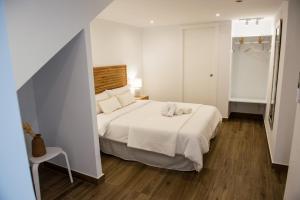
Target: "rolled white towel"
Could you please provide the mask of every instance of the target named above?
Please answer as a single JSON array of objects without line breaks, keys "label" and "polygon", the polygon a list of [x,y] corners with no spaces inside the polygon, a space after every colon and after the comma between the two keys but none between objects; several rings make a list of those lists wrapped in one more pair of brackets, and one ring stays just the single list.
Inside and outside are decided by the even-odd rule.
[{"label": "rolled white towel", "polygon": [[192,108],[183,108],[183,112],[184,114],[188,114],[192,113]]},{"label": "rolled white towel", "polygon": [[177,108],[176,104],[170,104],[167,116],[169,117],[173,117],[175,115],[176,109]]},{"label": "rolled white towel", "polygon": [[183,108],[176,108],[175,115],[183,115],[184,113],[184,112]]},{"label": "rolled white towel", "polygon": [[170,104],[167,104],[163,106],[161,110],[161,114],[164,116],[168,116],[168,113],[170,108]]}]

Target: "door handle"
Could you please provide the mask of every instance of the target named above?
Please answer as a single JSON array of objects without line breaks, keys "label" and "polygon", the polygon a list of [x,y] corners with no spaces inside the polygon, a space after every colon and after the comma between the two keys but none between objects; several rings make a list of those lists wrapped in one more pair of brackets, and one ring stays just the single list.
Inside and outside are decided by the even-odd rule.
[{"label": "door handle", "polygon": [[211,74],[210,73],[210,77],[213,77],[215,75]]}]

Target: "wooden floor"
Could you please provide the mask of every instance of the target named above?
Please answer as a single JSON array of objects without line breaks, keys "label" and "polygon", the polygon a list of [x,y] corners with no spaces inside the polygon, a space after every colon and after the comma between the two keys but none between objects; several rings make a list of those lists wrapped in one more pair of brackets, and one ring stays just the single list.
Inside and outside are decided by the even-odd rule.
[{"label": "wooden floor", "polygon": [[105,175],[105,181],[98,185],[94,185],[75,178],[75,182],[70,186],[68,177],[55,171],[42,167],[41,172],[41,187],[43,199],[113,199],[143,200],[154,199],[158,200],[169,199],[176,199],[180,200],[189,199],[199,199],[204,200],[209,199],[248,200],[257,200],[262,199],[271,200],[282,199],[283,197],[286,175],[286,171],[282,170],[276,170],[271,167],[264,127],[262,121],[247,119],[232,119],[223,123],[220,131],[216,138],[212,141],[210,152],[204,156],[204,167],[200,173],[192,172],[181,172],[150,167],[136,162],[130,162],[106,155],[102,155],[103,168]]}]

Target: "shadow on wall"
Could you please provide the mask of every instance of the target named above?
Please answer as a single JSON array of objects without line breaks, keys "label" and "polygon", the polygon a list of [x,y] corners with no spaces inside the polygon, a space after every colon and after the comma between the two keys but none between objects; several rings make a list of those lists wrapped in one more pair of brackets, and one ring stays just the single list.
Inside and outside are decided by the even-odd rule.
[{"label": "shadow on wall", "polygon": [[[63,48],[22,87],[18,92],[21,111],[23,121],[27,121],[32,124],[34,129],[42,134],[47,146],[58,146],[63,148],[67,153],[69,157],[71,168],[76,171],[98,179],[102,173],[100,159],[100,154],[98,136],[96,129],[96,117],[94,106],[94,90],[92,84],[93,79],[92,74],[91,61],[87,54],[89,46],[88,41],[86,37],[89,37],[89,31],[83,30],[77,35]],[[64,159],[53,159],[53,163],[63,166],[65,166]]]}]

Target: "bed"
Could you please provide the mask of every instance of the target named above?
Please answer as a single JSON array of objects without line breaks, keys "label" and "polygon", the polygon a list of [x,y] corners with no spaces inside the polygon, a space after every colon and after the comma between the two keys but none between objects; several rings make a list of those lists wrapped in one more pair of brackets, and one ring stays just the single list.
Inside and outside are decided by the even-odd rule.
[{"label": "bed", "polygon": [[[113,155],[126,160],[137,161],[152,166],[183,171],[200,171],[203,166],[203,155],[209,151],[209,144],[211,139],[216,136],[218,128],[222,120],[220,113],[216,107],[207,105],[184,103],[174,102],[177,106],[188,107],[193,110],[190,114],[171,117],[166,117],[161,115],[161,108],[167,103],[158,101],[146,100],[139,100],[108,114],[101,114],[97,115],[98,130],[101,152],[108,154]],[[99,67],[94,68],[94,78],[96,95],[104,91],[122,87],[127,85],[127,72],[125,64],[117,66]]]}]

